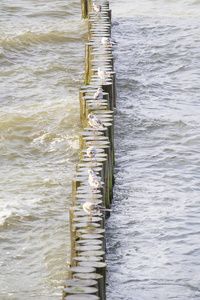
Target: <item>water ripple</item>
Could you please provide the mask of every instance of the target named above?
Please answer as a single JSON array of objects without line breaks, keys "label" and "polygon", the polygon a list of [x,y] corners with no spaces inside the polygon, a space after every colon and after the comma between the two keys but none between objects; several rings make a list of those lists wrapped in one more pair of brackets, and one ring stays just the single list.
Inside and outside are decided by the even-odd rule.
[{"label": "water ripple", "polygon": [[115,67],[117,74],[117,108],[115,118],[115,178],[114,197],[112,206],[113,212],[107,222],[107,249],[108,281],[107,298],[112,299],[166,299],[196,299],[200,297],[198,273],[199,265],[198,259],[199,251],[199,162],[199,148],[200,144],[199,135],[200,126],[199,117],[199,88],[197,82],[200,75],[197,68],[199,64],[199,29],[195,19],[159,18],[150,18],[138,17],[118,20],[114,25],[114,30],[113,34],[119,42],[119,47],[115,50],[116,56]]}]

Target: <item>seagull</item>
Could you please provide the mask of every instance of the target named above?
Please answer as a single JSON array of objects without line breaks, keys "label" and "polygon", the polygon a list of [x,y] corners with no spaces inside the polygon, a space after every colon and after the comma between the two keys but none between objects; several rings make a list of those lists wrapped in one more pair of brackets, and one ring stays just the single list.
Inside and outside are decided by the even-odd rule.
[{"label": "seagull", "polygon": [[91,126],[94,128],[94,132],[95,132],[96,128],[98,133],[98,129],[101,128],[102,128],[106,127],[101,120],[94,115],[90,114],[88,114],[89,124]]},{"label": "seagull", "polygon": [[94,177],[98,177],[95,172],[91,169],[89,169],[88,172],[89,175],[88,180],[94,181],[93,180],[96,178]]},{"label": "seagull", "polygon": [[89,176],[94,177],[96,175],[94,171],[91,169],[89,169],[88,172]]},{"label": "seagull", "polygon": [[104,37],[101,39],[101,44],[102,42],[103,46],[107,47],[107,50],[109,47],[113,47],[112,46],[117,44],[117,42],[113,39],[108,37]]},{"label": "seagull", "polygon": [[101,177],[96,175],[94,171],[91,169],[89,169],[88,172],[89,175],[88,180],[89,183],[92,187],[92,191],[93,193],[95,187],[96,189],[97,192],[97,188],[103,188],[103,182],[101,181]]},{"label": "seagull", "polygon": [[100,206],[100,205],[90,202],[85,202],[83,205],[83,209],[86,213],[90,215],[89,219],[91,220],[92,219],[92,215],[94,214],[98,214],[102,212],[100,211],[112,211],[111,209],[107,209],[103,207]]},{"label": "seagull", "polygon": [[90,159],[91,157],[91,163],[92,161],[93,156],[95,159],[96,164],[97,162],[96,157],[97,151],[95,147],[94,146],[90,146],[87,150],[87,154]]},{"label": "seagull", "polygon": [[105,83],[106,83],[106,78],[112,76],[110,75],[112,74],[108,73],[100,67],[98,69],[98,75],[102,80],[102,84]]},{"label": "seagull", "polygon": [[98,88],[94,95],[94,99],[97,100],[103,99],[103,90],[100,86],[100,88]]},{"label": "seagull", "polygon": [[101,5],[97,3],[93,3],[93,8],[96,13],[100,13],[101,11]]},{"label": "seagull", "polygon": [[103,89],[102,88],[98,88],[94,95],[94,99],[96,100],[101,99],[103,99]]}]

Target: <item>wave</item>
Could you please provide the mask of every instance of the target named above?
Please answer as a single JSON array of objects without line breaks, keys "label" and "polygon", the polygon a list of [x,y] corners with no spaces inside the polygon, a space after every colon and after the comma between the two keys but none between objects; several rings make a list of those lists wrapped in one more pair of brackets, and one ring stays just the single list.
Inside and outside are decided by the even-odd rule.
[{"label": "wave", "polygon": [[12,48],[16,48],[20,46],[26,46],[24,47],[33,46],[37,44],[54,43],[52,44],[61,43],[71,43],[82,40],[85,36],[85,32],[84,30],[80,30],[78,36],[76,30],[68,32],[55,30],[51,30],[53,31],[45,32],[38,32],[28,31],[22,34],[16,36],[10,37],[12,36],[8,36],[2,40],[1,44],[3,48],[3,49]]}]

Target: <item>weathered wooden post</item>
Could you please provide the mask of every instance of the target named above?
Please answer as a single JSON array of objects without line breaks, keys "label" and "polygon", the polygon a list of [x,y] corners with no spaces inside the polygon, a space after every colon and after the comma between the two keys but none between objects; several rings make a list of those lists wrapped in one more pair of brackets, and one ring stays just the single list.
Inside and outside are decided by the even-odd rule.
[{"label": "weathered wooden post", "polygon": [[85,70],[84,83],[87,85],[89,82],[89,44],[87,44],[89,43],[85,44]]},{"label": "weathered wooden post", "polygon": [[87,18],[88,13],[87,0],[81,0],[81,4],[82,18]]},{"label": "weathered wooden post", "polygon": [[[63,299],[74,300],[79,299],[86,300],[106,300],[106,275],[105,252],[105,212],[101,214],[97,211],[93,211],[90,217],[88,212],[82,208],[86,201],[94,205],[102,205],[110,208],[112,196],[113,174],[114,149],[113,108],[116,104],[115,79],[115,72],[113,72],[113,62],[112,49],[106,49],[101,43],[102,36],[111,37],[111,13],[108,0],[100,0],[97,2],[103,6],[100,12],[93,10],[93,1],[89,0],[81,0],[82,18],[89,16],[88,29],[88,41],[85,46],[85,70],[84,81],[85,85],[81,87],[79,92],[80,108],[80,116],[83,127],[84,128],[79,137],[80,157],[80,163],[76,165],[76,170],[72,182],[72,206],[69,211],[70,215],[71,249],[71,256],[69,274],[69,280],[65,281],[63,292]],[[88,180],[88,169],[92,169],[95,175],[99,177],[104,183],[104,188],[99,186],[95,189],[90,186]],[[89,126],[88,119],[88,114],[92,114],[101,119],[104,125],[96,129]],[[104,80],[99,78],[97,73],[98,67],[104,68],[110,75],[108,79]],[[87,148],[93,146],[96,150],[95,158],[91,158],[87,156]],[[95,99],[94,95],[100,87],[103,91],[99,98]]]}]

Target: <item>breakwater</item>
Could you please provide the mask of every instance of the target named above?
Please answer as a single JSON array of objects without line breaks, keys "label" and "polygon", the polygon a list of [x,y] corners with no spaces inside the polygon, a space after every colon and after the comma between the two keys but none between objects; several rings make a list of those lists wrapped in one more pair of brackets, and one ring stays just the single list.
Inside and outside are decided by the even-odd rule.
[{"label": "breakwater", "polygon": [[114,147],[113,108],[116,104],[115,75],[113,63],[112,46],[117,43],[111,39],[111,12],[108,1],[99,1],[98,4],[91,1],[81,1],[82,17],[88,17],[88,40],[85,46],[85,70],[84,81],[85,85],[81,87],[79,92],[80,106],[80,116],[83,129],[80,133],[79,141],[80,149],[80,161],[77,165],[72,182],[72,205],[70,209],[71,258],[69,273],[69,279],[64,282],[63,299],[73,300],[74,299],[106,299],[106,289],[105,236],[105,217],[109,212],[110,205],[112,197],[113,179]]}]

